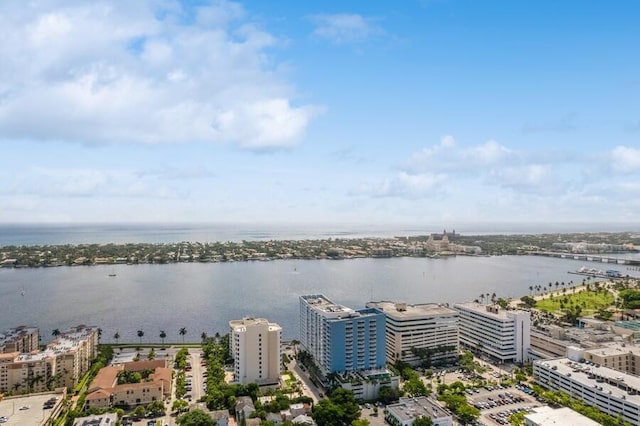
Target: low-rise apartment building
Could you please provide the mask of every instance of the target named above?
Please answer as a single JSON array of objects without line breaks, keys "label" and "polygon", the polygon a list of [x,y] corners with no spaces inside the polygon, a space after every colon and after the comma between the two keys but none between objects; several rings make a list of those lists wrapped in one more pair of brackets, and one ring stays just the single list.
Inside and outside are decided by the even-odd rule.
[{"label": "low-rise apartment building", "polygon": [[560,390],[585,403],[596,407],[602,411],[615,417],[620,415],[625,420],[635,425],[640,424],[640,377],[623,373],[603,366],[598,366],[591,363],[583,363],[572,361],[567,358],[549,360],[538,360],[533,363],[533,373],[535,381],[540,385],[550,390]]},{"label": "low-rise apartment building", "polygon": [[453,418],[450,412],[441,407],[437,402],[423,396],[412,398],[400,398],[398,403],[387,405],[385,419],[391,426],[412,426],[415,420],[422,417],[430,417],[434,425],[443,426],[453,426]]},{"label": "low-rise apartment building", "polygon": [[474,302],[453,305],[459,313],[459,327],[460,345],[477,353],[488,357],[500,363],[519,362],[527,362],[530,346],[530,330],[531,324],[529,312],[517,310],[505,310],[496,305],[485,305]]},{"label": "low-rise apartment building", "polygon": [[[154,401],[170,397],[172,384],[171,368],[167,368],[165,360],[156,360],[126,363],[116,366],[108,366],[101,369],[96,376],[89,387],[86,403],[89,408],[107,408],[117,406],[130,406],[145,405]],[[145,381],[138,383],[118,384],[118,375],[123,371],[142,371],[149,370],[155,371]]]},{"label": "low-rise apartment building", "polygon": [[385,333],[386,343],[385,350],[387,362],[391,364],[401,361],[416,365],[427,360],[434,363],[454,361],[458,359],[459,346],[458,329],[459,312],[438,304],[410,304],[386,301],[369,302],[366,307],[377,308],[385,313]]},{"label": "low-rise apartment building", "polygon": [[350,372],[341,375],[337,375],[337,384],[344,389],[352,391],[356,399],[362,401],[370,401],[377,400],[379,396],[379,392],[382,387],[388,387],[394,389],[398,389],[400,384],[400,376],[395,375],[390,371],[386,369],[377,370]]}]

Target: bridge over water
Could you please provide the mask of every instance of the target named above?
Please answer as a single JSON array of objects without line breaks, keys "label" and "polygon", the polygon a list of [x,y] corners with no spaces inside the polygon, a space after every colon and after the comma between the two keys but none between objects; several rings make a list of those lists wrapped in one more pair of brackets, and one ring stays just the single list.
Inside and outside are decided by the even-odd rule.
[{"label": "bridge over water", "polygon": [[586,261],[620,265],[640,266],[640,259],[631,259],[623,258],[607,255],[581,254],[572,253],[554,252],[544,251],[546,252],[534,251],[530,251],[529,255],[552,257],[566,259],[570,259],[582,261]]}]

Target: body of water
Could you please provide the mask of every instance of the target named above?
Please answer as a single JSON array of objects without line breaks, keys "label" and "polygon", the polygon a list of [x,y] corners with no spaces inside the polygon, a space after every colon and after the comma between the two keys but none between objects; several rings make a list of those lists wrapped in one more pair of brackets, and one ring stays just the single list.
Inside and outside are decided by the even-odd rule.
[{"label": "body of water", "polygon": [[[229,223],[187,224],[0,224],[0,247],[10,245],[51,245],[105,243],[169,243],[176,242],[255,241],[291,239],[296,240],[311,239],[408,236],[423,235],[442,232],[444,227],[425,224],[386,225],[356,224],[272,224],[237,224]],[[446,228],[449,232],[454,231],[468,235],[507,234],[529,234],[553,232],[597,232],[601,231],[616,232],[639,230],[640,224],[582,224],[578,223],[562,224],[545,223],[541,224],[468,223]]]},{"label": "body of water", "polygon": [[173,243],[178,242],[255,241],[374,237],[383,237],[425,235],[433,231],[417,226],[323,225],[253,224],[255,225],[224,223],[226,224],[134,224],[30,225],[0,225],[0,246],[15,245],[51,245],[105,243],[123,244],[128,243]]},{"label": "body of water", "polygon": [[408,258],[333,260],[296,260],[261,262],[211,263],[186,263],[159,265],[84,266],[29,269],[0,269],[0,329],[26,324],[40,327],[44,342],[48,341],[52,330],[79,324],[97,325],[104,330],[103,339],[110,342],[117,329],[123,341],[138,342],[136,331],[141,329],[146,333],[142,341],[159,341],[160,330],[165,330],[169,336],[167,341],[182,341],[177,332],[182,326],[188,329],[187,340],[198,341],[201,333],[228,332],[228,321],[246,316],[263,317],[282,325],[284,338],[297,338],[299,333],[299,295],[322,293],[336,302],[358,309],[371,300],[394,300],[412,303],[454,303],[474,300],[484,293],[495,293],[499,297],[519,297],[529,293],[529,286],[551,282],[582,282],[582,277],[567,273],[585,264],[571,260],[524,256],[460,257],[438,259]]}]

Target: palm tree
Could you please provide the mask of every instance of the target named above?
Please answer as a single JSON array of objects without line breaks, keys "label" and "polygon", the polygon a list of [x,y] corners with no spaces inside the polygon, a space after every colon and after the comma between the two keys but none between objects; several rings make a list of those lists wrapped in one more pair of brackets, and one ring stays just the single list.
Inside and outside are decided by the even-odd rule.
[{"label": "palm tree", "polygon": [[55,339],[56,338],[61,335],[61,331],[57,328],[52,331],[52,335]]},{"label": "palm tree", "polygon": [[496,299],[496,293],[494,293],[496,292],[492,293],[491,298],[491,302],[494,303],[495,303]]},{"label": "palm tree", "polygon": [[165,331],[163,330],[161,330],[159,336],[160,337],[162,341],[162,345],[164,346],[164,342],[166,337],[167,336]]},{"label": "palm tree", "polygon": [[203,343],[207,340],[208,336],[206,332],[202,332],[201,335],[201,339]]},{"label": "palm tree", "polygon": [[113,337],[116,342],[116,344],[118,344],[120,336],[119,332],[117,330],[114,335],[113,336]]},{"label": "palm tree", "polygon": [[184,345],[184,341],[185,337],[184,337],[187,333],[187,329],[185,327],[181,327],[179,331],[179,335],[183,336],[182,337],[183,343]]},{"label": "palm tree", "polygon": [[297,358],[298,349],[298,345],[299,346],[301,342],[298,340],[295,339],[291,341],[291,343],[294,349],[294,354]]},{"label": "palm tree", "polygon": [[144,331],[141,329],[137,331],[137,336],[138,336],[140,340],[140,345],[142,341],[142,337],[144,336]]},{"label": "palm tree", "polygon": [[529,286],[530,294],[534,292],[533,291],[534,287],[531,285]]}]

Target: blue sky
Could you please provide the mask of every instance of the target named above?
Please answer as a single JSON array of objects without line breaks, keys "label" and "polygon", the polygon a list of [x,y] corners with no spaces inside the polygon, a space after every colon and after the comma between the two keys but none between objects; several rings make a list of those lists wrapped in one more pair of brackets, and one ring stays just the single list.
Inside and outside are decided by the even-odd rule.
[{"label": "blue sky", "polygon": [[0,222],[208,222],[424,224],[438,229],[468,223],[639,223],[640,193],[640,4],[636,1],[497,1],[452,0],[263,2],[142,0],[134,2],[62,0],[0,1]]}]

